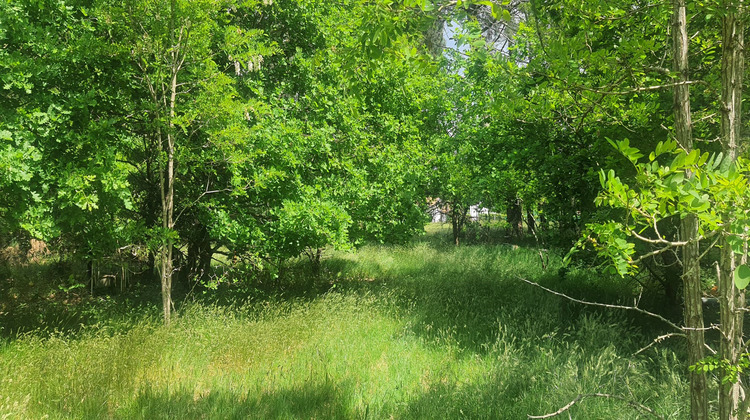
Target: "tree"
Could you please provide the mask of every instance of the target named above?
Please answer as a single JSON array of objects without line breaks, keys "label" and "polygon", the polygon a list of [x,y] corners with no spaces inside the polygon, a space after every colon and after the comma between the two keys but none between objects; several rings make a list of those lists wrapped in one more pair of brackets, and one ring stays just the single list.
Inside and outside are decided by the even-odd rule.
[{"label": "tree", "polygon": [[[634,266],[644,258],[632,259],[633,249],[617,231],[644,241],[656,241],[663,246],[658,252],[664,252],[673,247],[682,247],[683,267],[685,286],[685,319],[692,376],[691,393],[693,418],[707,418],[705,387],[698,378],[701,372],[721,368],[719,411],[721,418],[746,418],[748,405],[739,371],[743,365],[742,315],[745,307],[744,289],[747,285],[743,271],[747,253],[745,234],[747,209],[743,207],[747,179],[743,163],[737,159],[743,68],[741,54],[743,36],[744,6],[725,3],[718,10],[722,14],[721,113],[722,154],[711,157],[706,153],[702,155],[692,148],[690,136],[689,94],[686,86],[692,81],[687,76],[687,42],[684,3],[675,2],[676,29],[682,29],[675,36],[675,64],[679,77],[675,93],[677,138],[678,142],[667,147],[661,142],[650,156],[648,165],[638,163],[639,153],[623,141],[617,146],[637,167],[639,190],[634,190],[621,182],[613,173],[601,175],[605,190],[604,199],[627,211],[633,221],[607,227],[600,225],[593,227],[606,242],[605,253],[617,249],[614,260],[622,272],[627,265]],[[708,249],[719,243],[722,257],[718,263],[718,283],[721,320],[721,342],[716,363],[707,365],[701,358],[703,345],[699,271],[701,258],[708,252],[700,250],[701,240],[713,240]],[[682,220],[682,237],[678,240],[666,240],[658,234],[657,221],[678,213]],[[658,238],[643,238],[633,229],[639,224],[654,230]],[[665,151],[672,151],[675,156],[668,166],[661,166],[656,159]]]},{"label": "tree", "polygon": [[[705,342],[703,329],[702,290],[700,275],[700,244],[697,240],[700,228],[697,215],[688,212],[681,219],[680,234],[685,244],[682,248],[684,311],[684,321],[687,331],[688,362],[691,367],[703,359]],[[688,155],[693,152],[693,144],[689,85],[688,42],[686,6],[684,0],[674,0],[673,5],[673,68],[677,76],[674,91],[674,116],[675,136],[678,142]],[[693,419],[708,419],[708,409],[707,388],[705,375],[695,371],[691,373],[690,383],[691,414]],[[688,180],[692,177],[692,173],[687,171]]]},{"label": "tree", "polygon": [[[101,19],[109,24],[108,33],[113,46],[129,55],[131,72],[138,82],[129,97],[136,105],[137,118],[128,125],[131,131],[143,139],[143,148],[139,153],[147,168],[144,173],[147,180],[158,183],[158,223],[148,227],[158,256],[164,321],[169,324],[173,305],[171,297],[175,247],[179,242],[177,224],[181,216],[206,195],[243,188],[243,185],[219,185],[217,191],[212,176],[229,166],[228,155],[237,160],[244,136],[242,106],[238,102],[234,82],[222,69],[239,66],[240,71],[250,71],[263,56],[275,52],[271,43],[264,43],[262,33],[232,25],[231,14],[262,6],[254,2],[238,4],[216,1],[190,2],[172,1],[133,1],[118,5],[101,4],[98,12]],[[184,177],[187,181],[190,177],[205,188],[201,190],[179,181]],[[183,191],[187,199],[179,200],[175,191]],[[157,197],[146,193],[146,201]]]},{"label": "tree", "polygon": [[130,172],[117,145],[123,139],[115,116],[129,109],[118,89],[125,83],[120,58],[110,52],[85,4],[48,1],[32,2],[7,2],[0,6],[4,19],[0,33],[4,47],[0,54],[3,87],[0,116],[2,183],[0,236],[12,235],[20,231],[42,240],[60,239],[66,248],[76,250],[89,261],[129,243],[137,226],[128,216],[133,207],[127,179]]},{"label": "tree", "polygon": [[[737,164],[741,135],[742,98],[744,71],[744,32],[747,21],[747,9],[743,1],[725,1],[720,3],[720,11],[722,18],[721,100],[721,146],[725,155],[724,168],[730,168]],[[718,284],[720,292],[720,313],[722,337],[720,348],[720,356],[732,366],[738,366],[745,346],[743,338],[743,319],[746,302],[744,288],[734,281],[738,273],[742,279],[740,268],[746,267],[748,250],[746,238],[739,248],[733,243],[733,235],[745,235],[749,229],[743,224],[743,217],[728,213],[723,220],[724,225],[734,227],[721,238],[721,254]],[[719,402],[719,413],[722,418],[739,419],[746,418],[750,399],[746,397],[748,388],[739,378],[729,385],[720,387]]]},{"label": "tree", "polygon": [[[629,4],[553,1],[531,4],[533,18],[529,25],[519,25],[520,42],[510,50],[522,70],[515,74],[529,79],[527,87],[503,92],[497,96],[506,98],[517,92],[535,107],[527,107],[514,126],[547,123],[542,133],[559,132],[567,145],[579,141],[586,155],[591,156],[591,144],[610,136],[635,168],[635,172],[617,163],[617,157],[605,152],[582,167],[589,168],[618,166],[650,194],[635,193],[612,174],[602,176],[604,191],[598,202],[614,200],[624,212],[625,222],[593,224],[600,241],[593,243],[599,248],[603,243],[620,253],[632,255],[636,246],[626,241],[628,237],[636,238],[652,249],[641,254],[637,260],[622,258],[615,262],[623,274],[628,265],[682,248],[682,265],[685,300],[685,331],[688,338],[689,364],[695,367],[703,357],[700,268],[701,240],[708,240],[709,217],[700,213],[709,201],[719,206],[732,189],[728,187],[721,193],[705,191],[712,182],[696,181],[697,172],[715,181],[741,183],[735,175],[725,170],[733,165],[739,125],[742,67],[739,57],[743,38],[744,7],[742,3],[725,2],[708,8],[722,18],[722,63],[719,69],[712,57],[717,50],[717,32],[710,18],[696,24],[701,29],[692,40],[705,55],[694,54],[691,58],[687,33],[689,18],[685,2],[672,2],[672,46],[668,44],[666,14],[660,5],[641,3]],[[720,353],[728,366],[739,366],[743,363],[737,352],[741,341],[741,310],[736,309],[745,299],[732,282],[736,264],[736,254],[727,243],[723,245],[719,283],[721,291],[723,340]],[[671,124],[682,152],[675,152],[671,165],[659,168],[658,158],[673,147],[660,143],[647,168],[639,166],[637,148],[651,149],[658,138],[665,135]],[[733,379],[730,386],[722,386],[719,410],[723,418],[745,417],[746,408],[739,409],[740,383]],[[707,418],[706,383],[701,371],[694,369],[691,379],[691,408],[694,418]],[[719,132],[727,158],[713,158],[693,152],[694,132],[705,139]],[[654,176],[668,176],[676,165],[680,168],[667,193],[643,184],[644,178],[663,186]],[[681,221],[679,239],[665,237],[658,226],[676,215]],[[711,236],[736,239],[741,230],[717,228]],[[725,209],[723,227],[738,223],[735,210]],[[639,142],[634,149],[623,134],[623,128]],[[684,183],[698,186],[690,193],[675,184]],[[502,115],[518,116],[505,108],[497,120],[512,121]],[[720,131],[716,124],[716,103],[722,116]],[[688,86],[699,83],[708,88],[690,92]],[[691,101],[698,105],[698,118],[692,118]],[[714,163],[723,160],[724,172],[716,173]],[[666,69],[663,63],[671,54],[673,70]],[[694,64],[694,72],[689,73],[691,59]],[[722,91],[721,100],[714,95],[718,90]],[[566,196],[571,201],[583,195]],[[672,113],[667,106],[670,102],[674,104]],[[673,87],[671,99],[665,95]],[[687,203],[678,210],[680,200]]]},{"label": "tree", "polygon": [[453,243],[458,246],[460,242],[460,237],[468,216],[470,206],[483,201],[481,191],[483,174],[480,167],[482,148],[483,112],[478,112],[483,105],[480,97],[476,96],[465,77],[460,74],[464,61],[454,56],[452,61],[445,71],[452,74],[446,75],[446,88],[448,100],[442,115],[442,133],[434,137],[432,148],[433,158],[431,162],[433,174],[430,180],[429,195],[439,197],[441,206],[447,207],[452,226]]}]

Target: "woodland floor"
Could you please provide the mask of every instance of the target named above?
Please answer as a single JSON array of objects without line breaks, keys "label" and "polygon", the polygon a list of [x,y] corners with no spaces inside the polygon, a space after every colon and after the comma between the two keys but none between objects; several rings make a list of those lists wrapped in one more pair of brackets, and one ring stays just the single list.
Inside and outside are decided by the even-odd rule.
[{"label": "woodland floor", "polygon": [[428,234],[404,246],[366,246],[354,252],[329,252],[319,276],[309,275],[306,261],[294,262],[281,279],[240,283],[215,290],[192,291],[177,301],[177,318],[170,327],[161,326],[158,294],[154,286],[136,285],[124,293],[91,297],[86,289],[73,287],[54,264],[17,268],[1,279],[0,320],[0,418],[244,419],[290,418],[463,418],[518,419],[554,412],[582,394],[605,393],[625,398],[586,398],[568,411],[572,419],[647,418],[627,401],[635,401],[670,419],[688,417],[687,370],[680,341],[667,341],[634,356],[667,329],[639,316],[576,305],[521,282],[523,277],[578,297],[610,302],[632,302],[634,285],[584,268],[561,269],[561,256],[551,250],[546,268],[541,265],[538,249],[478,237],[454,248],[443,225],[429,225]]}]

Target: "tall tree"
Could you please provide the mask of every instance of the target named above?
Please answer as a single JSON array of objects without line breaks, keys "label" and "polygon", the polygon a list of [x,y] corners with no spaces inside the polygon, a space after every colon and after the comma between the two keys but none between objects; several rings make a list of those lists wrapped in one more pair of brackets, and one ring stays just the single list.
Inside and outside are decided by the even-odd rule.
[{"label": "tall tree", "polygon": [[[736,1],[728,0],[720,3],[722,19],[721,102],[721,144],[725,156],[724,165],[728,167],[735,165],[740,151],[742,112],[742,101],[745,53],[744,42],[744,32],[748,14],[743,0]],[[722,239],[720,266],[718,284],[720,296],[720,313],[722,337],[719,354],[733,366],[738,366],[744,346],[743,333],[743,318],[746,305],[744,288],[738,288],[734,281],[736,271],[740,265],[747,263],[747,245],[736,254],[735,247],[731,246],[729,236],[725,235]],[[719,400],[719,414],[722,419],[744,419],[747,415],[749,399],[746,395],[747,387],[740,379],[720,387]],[[730,226],[737,221],[725,217],[724,223]],[[747,228],[739,232],[726,232],[733,233],[747,234]]]},{"label": "tall tree", "polygon": [[[687,330],[688,364],[694,365],[703,359],[705,342],[703,329],[702,294],[702,286],[700,276],[700,259],[699,224],[697,216],[693,214],[687,214],[681,221],[681,239],[686,243],[682,248],[683,286],[684,302],[683,306],[684,320]],[[674,91],[674,116],[675,136],[678,143],[688,153],[692,152],[693,146],[689,84],[688,43],[688,28],[685,0],[674,0],[673,5],[673,67],[677,76]],[[691,414],[693,419],[708,419],[708,406],[706,376],[703,372],[695,371],[690,374],[690,388]],[[688,177],[693,176],[688,171]]]},{"label": "tall tree", "polygon": [[182,177],[195,172],[195,165],[205,167],[216,160],[206,153],[219,149],[219,155],[231,155],[244,136],[242,128],[242,106],[235,102],[236,95],[232,79],[221,69],[239,67],[238,72],[250,71],[264,55],[274,50],[263,42],[262,34],[231,25],[230,15],[263,6],[254,2],[238,4],[220,1],[189,2],[174,0],[155,1],[132,1],[114,5],[102,4],[100,12],[105,22],[110,22],[110,42],[129,54],[134,76],[138,83],[131,99],[140,105],[137,119],[128,125],[134,133],[143,137],[143,157],[150,168],[145,172],[156,174],[150,181],[158,183],[158,224],[149,228],[156,245],[159,266],[164,322],[169,323],[173,306],[171,294],[174,271],[174,249],[179,244],[176,223],[181,215],[207,194],[231,189],[229,184],[214,187],[208,172],[196,180],[206,187],[202,192],[180,200],[176,195]]},{"label": "tall tree", "polygon": [[128,220],[132,205],[127,178],[130,172],[117,145],[123,139],[116,115],[124,115],[129,106],[118,90],[126,83],[121,59],[110,51],[105,40],[100,37],[96,19],[88,14],[88,4],[51,1],[13,2],[0,4],[3,21],[0,30],[3,46],[0,56],[2,85],[0,108],[0,167],[4,174],[0,205],[0,235],[5,236],[22,230],[32,237],[45,240],[61,238],[67,248],[75,250],[89,260],[122,246],[130,240],[136,224]]}]

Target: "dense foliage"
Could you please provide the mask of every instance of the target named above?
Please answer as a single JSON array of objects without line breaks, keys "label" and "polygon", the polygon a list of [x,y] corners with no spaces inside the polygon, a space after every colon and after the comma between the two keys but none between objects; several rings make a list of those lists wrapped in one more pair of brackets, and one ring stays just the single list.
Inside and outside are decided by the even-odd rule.
[{"label": "dense foliage", "polygon": [[3,140],[2,237],[52,239],[92,261],[134,244],[147,247],[154,260],[175,259],[175,268],[196,277],[208,271],[214,252],[228,253],[262,270],[309,249],[352,246],[366,240],[402,242],[423,228],[428,143],[436,128],[433,103],[437,93],[423,49],[419,19],[400,29],[390,47],[395,52],[378,61],[362,60],[360,31],[371,7],[354,2],[346,5],[323,2],[141,1],[123,2],[3,2],[2,43],[3,95],[0,131]]},{"label": "dense foliage", "polygon": [[[729,385],[718,390],[721,417],[734,418],[746,408],[742,390],[744,289],[749,285],[747,171],[741,135],[746,5],[728,0],[686,5],[686,1],[463,1],[181,0],[10,0],[0,4],[0,247],[30,248],[32,239],[43,241],[63,258],[86,267],[87,276],[71,268],[70,283],[90,282],[92,294],[97,281],[136,272],[146,281],[160,280],[164,321],[169,324],[174,279],[190,288],[215,276],[217,262],[237,271],[233,280],[278,278],[291,259],[307,254],[317,276],[325,248],[348,249],[368,243],[405,243],[424,228],[428,202],[451,218],[453,243],[459,245],[473,205],[504,214],[507,241],[531,234],[537,246],[578,244],[568,262],[610,264],[614,271],[684,311],[684,325],[670,324],[688,338],[693,417],[707,417],[706,373],[719,369]],[[716,284],[723,337],[716,356],[705,363],[701,297]],[[120,275],[100,272],[112,260],[121,268]]]}]

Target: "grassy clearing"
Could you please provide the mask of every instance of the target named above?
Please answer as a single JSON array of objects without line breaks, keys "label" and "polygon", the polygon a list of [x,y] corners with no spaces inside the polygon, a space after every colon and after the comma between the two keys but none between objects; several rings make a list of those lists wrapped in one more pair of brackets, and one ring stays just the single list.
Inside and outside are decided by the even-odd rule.
[{"label": "grassy clearing", "polygon": [[[160,325],[158,305],[136,308],[130,315],[112,305],[113,317],[104,313],[76,332],[54,333],[36,330],[0,343],[0,418],[198,418],[202,419],[287,418],[518,418],[555,411],[581,393],[601,392],[627,396],[652,408],[667,418],[687,418],[686,377],[681,354],[666,346],[635,357],[631,355],[655,337],[652,327],[619,314],[575,307],[518,282],[518,275],[578,293],[585,284],[599,287],[595,293],[611,300],[628,294],[628,285],[611,282],[605,286],[589,273],[574,271],[562,278],[556,273],[560,261],[552,255],[548,270],[542,270],[536,251],[504,245],[448,247],[439,233],[405,247],[366,247],[355,253],[336,253],[326,260],[321,279],[291,278],[283,293],[235,297],[227,304],[195,302],[183,306],[176,322],[169,329]],[[645,418],[621,401],[590,398],[570,409],[572,419]]]}]

